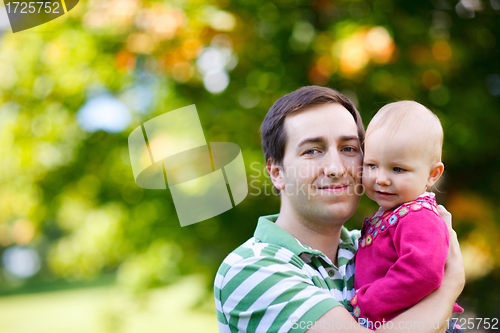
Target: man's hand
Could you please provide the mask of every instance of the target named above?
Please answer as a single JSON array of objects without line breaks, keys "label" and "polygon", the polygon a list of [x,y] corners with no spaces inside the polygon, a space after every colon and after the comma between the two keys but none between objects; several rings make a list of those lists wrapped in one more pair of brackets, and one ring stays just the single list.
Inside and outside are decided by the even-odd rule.
[{"label": "man's hand", "polygon": [[442,285],[448,286],[455,289],[458,293],[457,298],[463,289],[465,284],[465,277],[463,260],[456,232],[452,228],[452,218],[451,213],[448,212],[444,206],[438,204],[438,211],[448,227],[449,235],[449,250],[445,265],[445,270]]}]

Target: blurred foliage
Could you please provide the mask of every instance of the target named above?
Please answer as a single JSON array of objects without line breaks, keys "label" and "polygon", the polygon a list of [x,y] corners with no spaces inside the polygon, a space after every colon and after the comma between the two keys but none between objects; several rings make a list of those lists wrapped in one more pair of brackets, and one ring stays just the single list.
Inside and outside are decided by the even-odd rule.
[{"label": "blurred foliage", "polygon": [[[11,246],[33,246],[42,258],[42,269],[29,280],[93,278],[105,272],[116,272],[119,281],[137,291],[172,282],[180,276],[195,272],[212,276],[225,255],[252,235],[259,216],[278,212],[280,202],[271,195],[271,185],[265,173],[258,129],[267,111],[277,98],[302,86],[312,84],[325,85],[343,92],[357,104],[366,124],[377,109],[387,103],[402,99],[417,100],[439,114],[445,131],[444,158],[446,173],[438,197],[454,215],[454,224],[462,244],[469,281],[463,294],[469,306],[483,316],[500,316],[500,249],[496,245],[500,235],[500,171],[496,163],[500,146],[500,49],[500,1],[494,0],[375,1],[280,0],[275,2],[235,0],[156,1],[136,0],[83,0],[69,14],[30,31],[15,34],[5,32],[0,42],[0,244],[2,253]],[[127,139],[131,130],[155,116],[195,103],[208,141],[232,141],[242,147],[249,183],[249,196],[235,208],[214,218],[181,229],[169,191],[144,190],[135,185],[128,156]],[[77,113],[88,100],[103,90],[124,103],[132,114],[128,128],[120,132],[86,131],[79,126]],[[223,92],[210,92],[203,66],[209,66],[219,58],[200,59],[207,51],[214,50],[227,57],[224,67],[230,83]],[[358,229],[363,217],[371,215],[377,206],[364,197],[356,214],[346,225]],[[5,289],[23,282],[4,271],[1,283]]]}]

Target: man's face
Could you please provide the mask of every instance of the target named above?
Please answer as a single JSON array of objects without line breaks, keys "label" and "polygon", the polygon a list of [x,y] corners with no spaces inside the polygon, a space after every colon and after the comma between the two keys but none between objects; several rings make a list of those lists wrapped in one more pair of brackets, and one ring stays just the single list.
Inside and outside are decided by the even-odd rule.
[{"label": "man's face", "polygon": [[313,225],[323,224],[332,225],[342,224],[350,218],[357,208],[361,193],[362,152],[357,132],[357,127],[353,117],[342,105],[334,103],[329,103],[305,109],[286,117],[284,125],[287,137],[283,162],[283,168],[279,176],[281,182],[282,209],[289,209],[300,221]]}]

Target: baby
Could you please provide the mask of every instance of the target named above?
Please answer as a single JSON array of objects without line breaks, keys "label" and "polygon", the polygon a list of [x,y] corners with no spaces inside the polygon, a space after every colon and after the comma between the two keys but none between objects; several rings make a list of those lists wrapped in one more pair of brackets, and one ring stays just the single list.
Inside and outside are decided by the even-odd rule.
[{"label": "baby", "polygon": [[[439,287],[444,274],[444,266],[448,251],[449,235],[446,225],[438,213],[434,193],[426,192],[442,175],[444,168],[441,158],[443,131],[438,117],[421,104],[411,101],[402,101],[385,105],[371,120],[366,133],[363,167],[363,183],[367,196],[378,203],[380,208],[373,217],[365,219],[359,241],[359,249],[356,255],[355,284],[356,293],[351,302],[354,308],[353,314],[362,325],[375,329],[385,321],[389,321]],[[453,312],[463,312],[462,308],[455,304]]]}]

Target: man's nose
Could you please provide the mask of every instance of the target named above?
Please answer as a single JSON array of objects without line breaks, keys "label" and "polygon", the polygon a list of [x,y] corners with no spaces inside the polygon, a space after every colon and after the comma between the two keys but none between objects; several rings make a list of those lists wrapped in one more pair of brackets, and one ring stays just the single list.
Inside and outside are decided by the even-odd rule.
[{"label": "man's nose", "polygon": [[376,184],[378,185],[389,186],[391,183],[390,179],[387,175],[385,171],[381,170],[378,170],[376,176]]},{"label": "man's nose", "polygon": [[330,152],[325,156],[324,163],[324,172],[327,177],[339,177],[343,176],[346,172],[346,168],[343,161],[342,157],[339,152],[335,150]]}]

